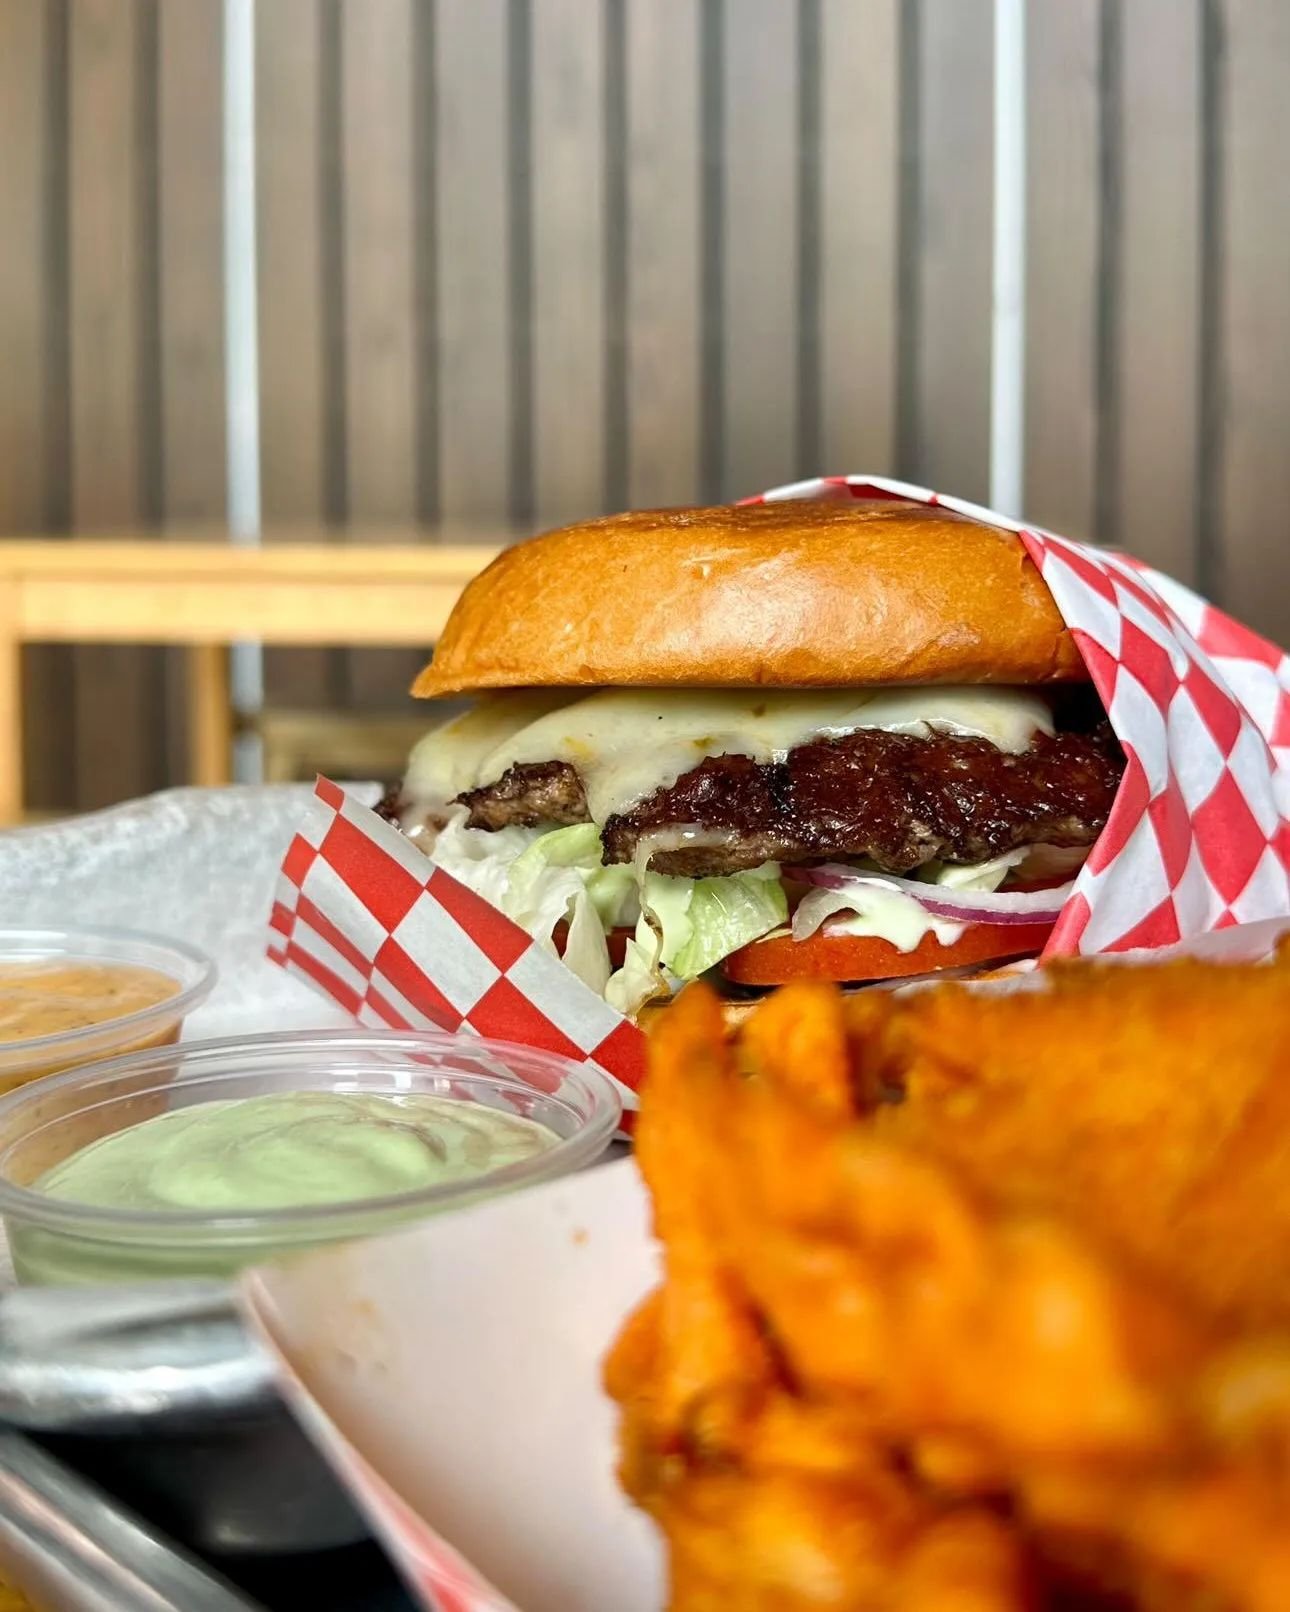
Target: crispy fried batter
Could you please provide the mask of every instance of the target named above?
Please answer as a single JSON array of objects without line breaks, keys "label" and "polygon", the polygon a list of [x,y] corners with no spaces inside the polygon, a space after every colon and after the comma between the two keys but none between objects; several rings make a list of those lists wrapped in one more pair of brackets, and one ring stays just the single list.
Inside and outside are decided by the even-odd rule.
[{"label": "crispy fried batter", "polygon": [[1281,1612],[1290,1605],[1290,1126],[1290,953],[1269,967],[1066,965],[1041,988],[996,997],[950,985],[901,999],[884,993],[845,1000],[828,986],[791,985],[755,1011],[734,1043],[723,1040],[718,1003],[701,988],[685,992],[655,1032],[637,1143],[665,1250],[665,1281],[626,1327],[605,1369],[609,1391],[623,1405],[622,1479],[663,1528],[672,1557],[672,1612],[1035,1612],[1127,1608],[1140,1612]]},{"label": "crispy fried batter", "polygon": [[850,1009],[853,1032],[898,1066],[909,1100],[876,1116],[877,1133],[943,1159],[979,1191],[1014,1210],[1038,1207],[1066,1212],[1178,1285],[1188,1299],[1234,1323],[1290,1322],[1290,956],[1277,966],[1236,968],[1188,962],[1148,969],[1068,963],[1053,966],[1044,991],[992,998],[957,990],[930,993],[889,1019],[861,998]]}]

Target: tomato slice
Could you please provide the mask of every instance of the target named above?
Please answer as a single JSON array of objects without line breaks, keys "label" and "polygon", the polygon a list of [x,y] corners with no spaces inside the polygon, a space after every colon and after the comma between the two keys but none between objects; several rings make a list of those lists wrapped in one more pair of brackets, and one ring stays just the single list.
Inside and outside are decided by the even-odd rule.
[{"label": "tomato slice", "polygon": [[1020,925],[971,924],[956,941],[944,946],[931,932],[912,950],[904,953],[882,938],[827,934],[822,930],[800,942],[787,935],[753,942],[728,956],[720,966],[731,982],[753,986],[771,986],[804,977],[838,981],[859,981],[928,973],[936,970],[1032,955],[1042,949],[1053,926],[1049,922]]},{"label": "tomato slice", "polygon": [[[634,928],[618,927],[608,932],[606,937],[611,967],[615,969],[622,967],[625,960],[627,942],[634,936]],[[557,924],[553,932],[553,939],[558,954],[563,955],[567,940],[568,926],[564,921]]]}]

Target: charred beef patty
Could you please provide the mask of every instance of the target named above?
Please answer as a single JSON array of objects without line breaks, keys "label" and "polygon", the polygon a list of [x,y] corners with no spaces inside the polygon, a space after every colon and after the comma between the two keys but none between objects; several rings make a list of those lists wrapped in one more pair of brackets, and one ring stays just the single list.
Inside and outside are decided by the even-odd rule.
[{"label": "charred beef patty", "polygon": [[590,821],[583,784],[576,771],[568,762],[552,761],[511,766],[496,782],[457,796],[457,803],[468,806],[470,827],[494,830],[516,825],[530,827],[546,824],[569,826]]},{"label": "charred beef patty", "polygon": [[381,798],[373,808],[378,816],[396,826],[401,824],[403,812],[403,791],[401,785],[390,785],[385,790]]},{"label": "charred beef patty", "polygon": [[1005,753],[983,739],[935,735],[925,739],[871,729],[798,747],[783,762],[760,766],[741,757],[710,758],[667,790],[605,824],[605,861],[631,861],[639,838],[678,825],[693,825],[718,841],[658,849],[648,864],[656,872],[695,877],[736,872],[770,859],[784,863],[862,857],[891,872],[907,872],[935,859],[971,865],[1028,844],[1090,845],[1105,824],[1123,766],[1108,729],[1105,736],[1068,733],[1040,735],[1024,753]]},{"label": "charred beef patty", "polygon": [[[611,817],[602,831],[606,863],[630,862],[641,838],[683,828],[702,831],[676,848],[661,843],[647,864],[654,872],[691,877],[730,874],[773,860],[788,863],[863,857],[892,872],[907,872],[933,859],[970,864],[1031,844],[1089,846],[1106,822],[1125,763],[1108,725],[1104,720],[1087,731],[1039,735],[1024,753],[1005,753],[984,739],[934,735],[922,738],[871,729],[801,745],[780,762],[761,764],[737,754],[709,759],[624,814]],[[472,827],[493,830],[510,825],[569,824],[589,821],[583,785],[572,765],[561,762],[513,765],[496,783],[460,795]]]}]

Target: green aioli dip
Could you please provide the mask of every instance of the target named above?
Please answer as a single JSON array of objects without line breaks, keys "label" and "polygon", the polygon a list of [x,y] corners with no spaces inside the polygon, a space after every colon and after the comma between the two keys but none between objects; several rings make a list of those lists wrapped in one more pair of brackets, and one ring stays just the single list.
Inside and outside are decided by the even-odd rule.
[{"label": "green aioli dip", "polygon": [[418,1094],[399,1096],[364,1093],[296,1091],[193,1105],[153,1117],[90,1144],[38,1178],[35,1189],[53,1197],[106,1208],[159,1211],[194,1210],[230,1214],[357,1201],[425,1189],[476,1177],[547,1150],[558,1140],[550,1130],[524,1118],[473,1103]]},{"label": "green aioli dip", "polygon": [[[89,1144],[37,1178],[32,1190],[86,1207],[145,1212],[200,1211],[219,1216],[253,1215],[270,1210],[345,1205],[467,1181],[549,1150],[559,1137],[541,1124],[481,1104],[426,1095],[297,1091],[196,1104],[159,1114]],[[19,1279],[37,1282],[111,1281],[146,1275],[193,1275],[235,1269],[278,1253],[269,1230],[253,1247],[147,1247],[93,1237],[11,1225],[10,1234]]]}]

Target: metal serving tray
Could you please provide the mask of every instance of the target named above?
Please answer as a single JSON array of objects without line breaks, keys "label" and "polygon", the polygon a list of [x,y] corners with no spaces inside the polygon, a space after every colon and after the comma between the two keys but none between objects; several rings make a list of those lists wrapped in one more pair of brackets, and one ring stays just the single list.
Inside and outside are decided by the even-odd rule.
[{"label": "metal serving tray", "polygon": [[[0,1296],[0,1555],[24,1582],[36,1583],[51,1608],[151,1612],[222,1612],[253,1606],[123,1506],[135,1507],[183,1547],[215,1560],[324,1551],[365,1539],[366,1527],[327,1467],[278,1399],[269,1360],[242,1327],[226,1284],[178,1281],[137,1287],[15,1289]],[[39,1435],[43,1449],[22,1434]]]}]

